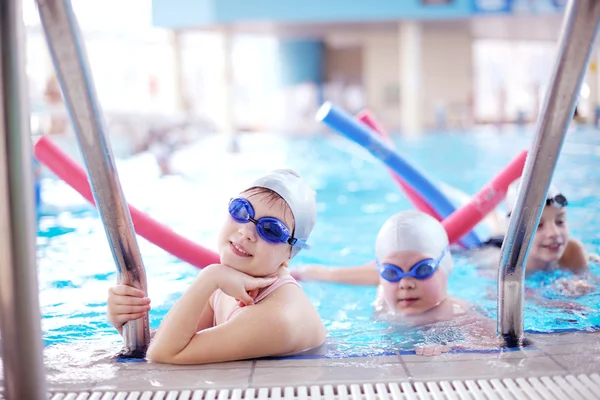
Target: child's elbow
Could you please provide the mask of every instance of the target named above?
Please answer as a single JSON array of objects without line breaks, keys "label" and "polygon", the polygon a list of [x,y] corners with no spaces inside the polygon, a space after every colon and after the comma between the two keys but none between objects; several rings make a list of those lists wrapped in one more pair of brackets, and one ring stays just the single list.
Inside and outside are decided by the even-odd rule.
[{"label": "child's elbow", "polygon": [[175,364],[175,354],[170,354],[166,351],[162,350],[156,346],[150,345],[147,351],[146,355],[146,359],[150,361],[158,363],[171,364]]}]

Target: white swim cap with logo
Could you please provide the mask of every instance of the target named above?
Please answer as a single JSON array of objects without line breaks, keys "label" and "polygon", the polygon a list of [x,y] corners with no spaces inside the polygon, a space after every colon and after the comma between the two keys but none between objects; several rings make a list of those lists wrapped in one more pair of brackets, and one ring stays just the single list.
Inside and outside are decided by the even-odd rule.
[{"label": "white swim cap with logo", "polygon": [[[510,184],[508,188],[505,200],[506,210],[506,214],[510,215],[515,207],[520,188],[521,179],[519,178]],[[551,184],[547,194],[546,199],[552,199],[561,193],[557,187]]]},{"label": "white swim cap with logo", "polygon": [[[297,172],[291,169],[277,169],[255,180],[245,191],[255,187],[265,188],[271,190],[281,196],[290,208],[294,218],[294,226],[293,237],[306,242],[310,235],[315,224],[317,215],[316,208],[316,192]],[[302,249],[298,246],[292,246],[292,259]]]},{"label": "white swim cap with logo", "polygon": [[[411,210],[398,213],[388,219],[379,231],[376,241],[376,259],[379,261],[391,254],[395,252],[406,251],[413,251],[427,254],[432,258],[437,259],[447,248],[449,243],[447,234],[441,223],[429,215],[419,211]],[[449,251],[442,259],[439,266],[445,271],[448,277],[453,269],[453,263]]]}]

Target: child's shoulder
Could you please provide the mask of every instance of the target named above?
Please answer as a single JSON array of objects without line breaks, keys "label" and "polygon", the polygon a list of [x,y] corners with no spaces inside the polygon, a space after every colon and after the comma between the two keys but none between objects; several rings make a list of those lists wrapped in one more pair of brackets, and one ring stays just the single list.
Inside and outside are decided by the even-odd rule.
[{"label": "child's shoulder", "polygon": [[570,270],[575,273],[581,272],[587,268],[589,264],[589,258],[586,250],[583,244],[580,240],[574,238],[570,238],[567,242],[565,250],[559,262],[561,268]]},{"label": "child's shoulder", "polygon": [[286,305],[286,308],[299,302],[310,301],[307,295],[298,283],[291,276],[282,277],[271,286],[260,292],[255,299],[256,303],[282,303]]}]

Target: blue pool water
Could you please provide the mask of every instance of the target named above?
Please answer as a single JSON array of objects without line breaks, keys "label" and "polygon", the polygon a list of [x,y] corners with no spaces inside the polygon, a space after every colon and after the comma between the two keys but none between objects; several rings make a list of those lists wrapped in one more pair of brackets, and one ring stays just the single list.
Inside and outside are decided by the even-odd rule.
[{"label": "blue pool water", "polygon": [[[318,191],[318,220],[311,239],[313,250],[299,253],[292,266],[316,263],[332,266],[355,265],[372,260],[374,239],[381,224],[391,215],[410,206],[388,175],[383,165],[357,146],[337,136],[284,140],[276,136],[248,135],[240,141],[242,153],[235,156],[225,154],[226,141],[219,137],[209,137],[177,155],[174,164],[184,175],[160,179],[153,159],[146,155],[119,161],[118,165],[124,190],[130,203],[190,238],[208,247],[215,248],[214,238],[226,213],[227,201],[247,176],[285,166],[296,168]],[[47,175],[42,184],[42,195],[46,203],[41,216],[38,243],[40,287],[44,336],[48,345],[61,346],[82,339],[89,341],[118,340],[117,332],[105,321],[106,292],[116,279],[114,266],[103,229],[96,212],[63,183]],[[418,343],[434,342],[453,334],[453,329],[399,331],[394,325],[373,320],[372,302],[375,296],[375,288],[307,282],[302,285],[322,316],[329,333],[328,355],[341,357],[357,354],[379,354],[398,349],[411,349]],[[514,131],[507,132],[482,131],[465,134],[432,134],[416,140],[400,138],[395,141],[401,153],[436,179],[472,194],[513,158],[517,151],[530,147],[531,133]],[[579,130],[569,133],[554,180],[569,199],[569,224],[571,234],[582,240],[589,251],[600,252],[598,227],[600,204],[600,136],[597,131]],[[149,293],[152,300],[151,327],[156,328],[168,310],[197,274],[197,269],[177,260],[140,237],[139,241],[148,275]],[[590,308],[585,310],[563,310],[526,304],[525,329],[536,332],[555,332],[565,330],[591,330],[600,325],[600,312],[596,310],[600,291],[596,291],[576,299],[564,299]],[[489,292],[495,289],[495,276],[481,272],[459,255],[449,283],[449,293],[478,303],[492,319],[496,317],[496,302]],[[546,286],[558,276],[539,275],[528,279],[528,285],[550,299],[561,300],[560,295]],[[600,268],[593,266],[593,271],[600,275]]]}]

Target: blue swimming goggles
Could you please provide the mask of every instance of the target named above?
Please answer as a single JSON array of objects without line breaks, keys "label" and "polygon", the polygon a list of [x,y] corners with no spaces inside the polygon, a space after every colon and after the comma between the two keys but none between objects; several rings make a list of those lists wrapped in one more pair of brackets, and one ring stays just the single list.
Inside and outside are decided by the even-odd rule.
[{"label": "blue swimming goggles", "polygon": [[256,229],[260,237],[269,243],[273,244],[284,243],[294,246],[300,247],[304,249],[311,249],[304,241],[293,237],[286,225],[281,221],[272,217],[263,217],[259,219],[255,219],[255,212],[252,205],[247,199],[241,198],[235,198],[230,200],[229,207],[229,212],[231,216],[236,222],[243,223],[253,222],[256,226]]},{"label": "blue swimming goggles", "polygon": [[411,277],[420,280],[424,280],[430,278],[438,269],[442,259],[445,257],[449,250],[447,246],[437,260],[432,258],[422,260],[417,263],[406,273],[399,267],[393,264],[381,264],[377,263],[377,267],[379,275],[388,282],[396,283],[407,277]]}]

